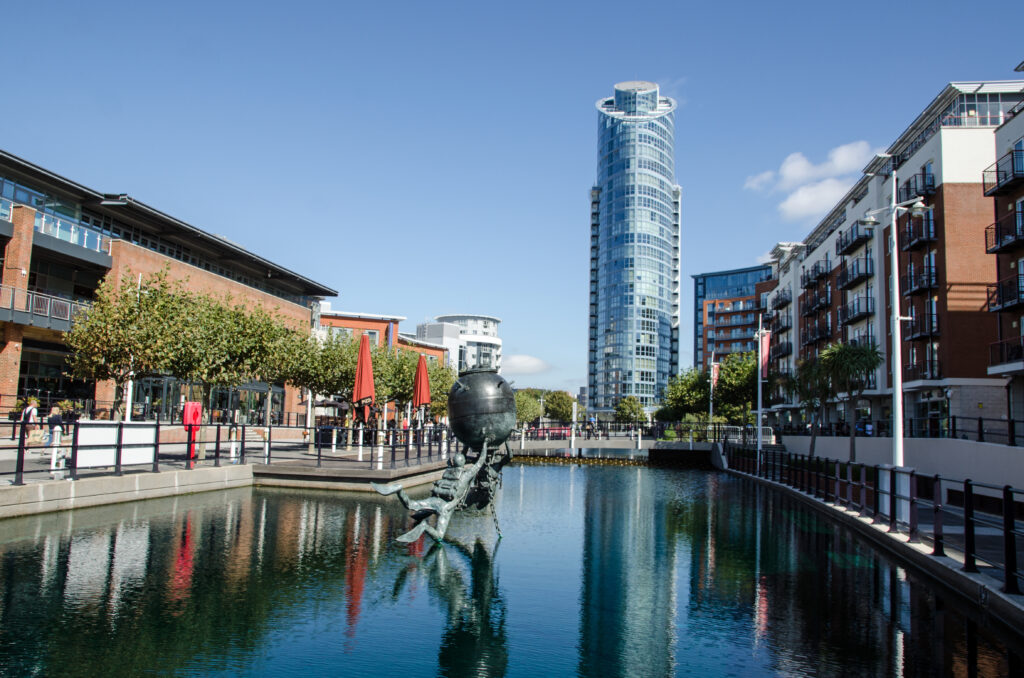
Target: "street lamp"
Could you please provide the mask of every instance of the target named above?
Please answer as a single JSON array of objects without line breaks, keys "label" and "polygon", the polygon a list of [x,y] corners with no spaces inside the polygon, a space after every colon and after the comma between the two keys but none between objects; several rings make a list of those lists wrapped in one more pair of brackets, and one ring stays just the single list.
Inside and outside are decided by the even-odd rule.
[{"label": "street lamp", "polygon": [[[908,212],[913,216],[919,216],[929,209],[919,197],[901,202],[896,202],[898,185],[895,167],[891,167],[891,188],[892,192],[889,206],[868,211],[858,223],[865,226],[877,226],[880,222],[874,215],[888,212],[890,216],[891,310],[891,323],[892,345],[891,357],[893,389],[893,423],[892,462],[894,467],[902,467],[904,462],[903,443],[902,343],[900,321],[911,319],[900,315],[900,299],[898,269],[897,220],[899,215]],[[891,154],[877,154],[881,158],[891,158]]]}]

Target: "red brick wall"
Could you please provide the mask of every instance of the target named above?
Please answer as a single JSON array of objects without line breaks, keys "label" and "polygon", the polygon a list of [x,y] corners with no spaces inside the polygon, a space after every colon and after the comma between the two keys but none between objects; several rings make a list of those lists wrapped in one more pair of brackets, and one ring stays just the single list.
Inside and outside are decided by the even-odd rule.
[{"label": "red brick wall", "polygon": [[385,346],[387,342],[387,329],[392,320],[367,318],[353,316],[331,315],[322,314],[320,320],[321,326],[328,327],[346,328],[352,331],[352,336],[356,338],[362,335],[364,331],[376,331],[378,335],[377,346]]}]

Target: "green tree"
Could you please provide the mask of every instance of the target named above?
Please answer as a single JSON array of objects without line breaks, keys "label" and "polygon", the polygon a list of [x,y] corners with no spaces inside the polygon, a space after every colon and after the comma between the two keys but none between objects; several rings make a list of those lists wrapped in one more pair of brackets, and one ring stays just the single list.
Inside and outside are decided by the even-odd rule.
[{"label": "green tree", "polygon": [[757,362],[755,352],[728,355],[721,361],[718,381],[714,391],[715,405],[715,412],[727,417],[729,421],[747,423],[751,421],[751,410],[755,408],[757,388]]},{"label": "green tree", "polygon": [[680,420],[687,415],[699,415],[708,412],[708,401],[710,390],[710,376],[708,372],[698,370],[694,368],[670,378],[665,391],[662,409],[667,410],[662,416],[669,416],[663,421],[671,421]]},{"label": "green tree", "polygon": [[526,390],[520,390],[515,392],[516,414],[517,422],[521,424],[526,424],[535,420],[541,416],[541,406],[539,400]]},{"label": "green tree", "polygon": [[427,366],[428,376],[430,380],[431,392],[431,400],[430,411],[431,415],[437,418],[447,417],[448,413],[448,396],[457,376],[454,368],[445,366],[436,360],[427,360]]},{"label": "green tree", "polygon": [[615,410],[615,417],[617,422],[635,424],[645,420],[645,414],[642,406],[639,400],[634,396],[625,396],[616,403]]},{"label": "green tree", "polygon": [[856,451],[855,447],[856,425],[854,418],[856,402],[862,395],[867,386],[870,376],[882,363],[882,357],[877,347],[861,344],[835,343],[829,345],[821,354],[820,359],[824,369],[828,373],[835,392],[845,397],[846,422],[849,432],[850,462],[856,462]]},{"label": "green tree", "polygon": [[788,393],[798,401],[811,421],[811,440],[809,450],[809,455],[814,456],[817,436],[825,405],[829,398],[833,397],[834,393],[830,376],[820,361],[813,358],[797,361],[795,373],[784,381],[784,387]]},{"label": "green tree", "polygon": [[544,407],[546,416],[560,422],[567,422],[571,421],[574,400],[570,394],[564,391],[554,391],[548,393],[544,398]]},{"label": "green tree", "polygon": [[76,314],[71,330],[64,337],[69,348],[68,373],[72,377],[94,380],[113,380],[120,394],[130,378],[153,376],[167,371],[180,345],[180,327],[186,316],[185,309],[187,297],[181,284],[169,282],[165,270],[140,280],[128,271],[117,285],[108,277],[101,282],[94,302],[91,307]]}]

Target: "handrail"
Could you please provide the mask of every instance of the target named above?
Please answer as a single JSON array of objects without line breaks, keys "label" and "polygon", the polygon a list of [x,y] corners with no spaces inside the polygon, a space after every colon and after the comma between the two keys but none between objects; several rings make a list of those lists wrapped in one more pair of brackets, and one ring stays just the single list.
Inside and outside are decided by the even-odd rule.
[{"label": "handrail", "polygon": [[63,298],[39,292],[21,289],[6,285],[0,285],[0,309],[24,312],[60,320],[71,321],[77,312],[88,309],[91,305],[89,302],[79,301]]}]

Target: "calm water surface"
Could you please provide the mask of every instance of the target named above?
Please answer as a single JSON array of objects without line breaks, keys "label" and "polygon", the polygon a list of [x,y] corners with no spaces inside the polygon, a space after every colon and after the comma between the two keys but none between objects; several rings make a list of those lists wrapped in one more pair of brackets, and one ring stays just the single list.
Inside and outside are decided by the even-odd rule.
[{"label": "calm water surface", "polygon": [[401,546],[393,539],[410,526],[406,513],[393,497],[246,489],[0,522],[0,676],[347,676],[381,675],[504,676],[1010,675],[1019,669],[1020,638],[980,623],[958,603],[791,500],[763,491],[749,481],[705,472],[605,466],[511,466],[506,469],[497,511],[504,538],[498,542],[490,515],[458,516],[449,531],[456,544]]}]

